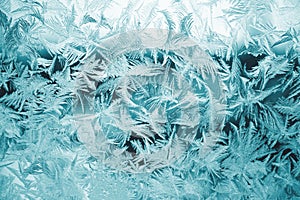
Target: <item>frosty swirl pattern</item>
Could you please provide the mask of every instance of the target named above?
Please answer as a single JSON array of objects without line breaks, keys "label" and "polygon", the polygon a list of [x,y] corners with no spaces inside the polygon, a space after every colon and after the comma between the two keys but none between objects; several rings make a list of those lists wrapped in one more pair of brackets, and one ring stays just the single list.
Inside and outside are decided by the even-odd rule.
[{"label": "frosty swirl pattern", "polygon": [[224,112],[225,108],[222,84],[218,77],[216,65],[211,58],[189,39],[179,40],[174,36],[174,47],[166,46],[162,36],[155,40],[157,44],[147,43],[156,36],[157,32],[150,30],[146,32],[136,32],[115,36],[105,41],[103,45],[105,50],[101,57],[106,58],[102,63],[103,75],[94,94],[94,118],[98,127],[96,131],[90,128],[79,129],[79,136],[93,155],[113,168],[133,172],[150,172],[154,170],[171,164],[183,155],[188,149],[192,141],[207,139],[206,144],[213,145],[224,120]]}]

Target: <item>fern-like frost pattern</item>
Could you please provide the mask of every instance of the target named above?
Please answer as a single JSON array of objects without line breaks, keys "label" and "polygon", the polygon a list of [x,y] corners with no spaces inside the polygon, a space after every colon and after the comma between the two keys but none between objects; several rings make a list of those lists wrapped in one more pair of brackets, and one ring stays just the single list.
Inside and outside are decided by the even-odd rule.
[{"label": "fern-like frost pattern", "polygon": [[149,199],[300,199],[300,95],[299,67],[300,51],[300,31],[299,2],[292,0],[227,0],[185,1],[181,0],[157,1],[130,0],[121,2],[109,0],[94,1],[50,0],[36,1],[2,0],[0,6],[0,199]]}]

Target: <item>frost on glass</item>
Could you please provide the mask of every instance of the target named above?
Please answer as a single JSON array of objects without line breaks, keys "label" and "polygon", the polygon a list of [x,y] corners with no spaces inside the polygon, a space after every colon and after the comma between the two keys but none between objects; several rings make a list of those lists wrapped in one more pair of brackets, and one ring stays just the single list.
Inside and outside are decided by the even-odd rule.
[{"label": "frost on glass", "polygon": [[299,0],[268,0],[263,2],[254,0],[186,1],[101,1],[45,0],[41,1],[1,0],[0,6],[0,199],[295,199],[300,198],[300,100],[299,61],[300,49]]},{"label": "frost on glass", "polygon": [[[168,166],[185,154],[193,141],[206,137],[208,143],[214,143],[222,127],[225,115],[225,101],[224,88],[217,73],[217,64],[198,46],[191,40],[183,36],[178,39],[178,35],[170,36],[165,30],[153,29],[146,29],[142,31],[128,32],[107,39],[101,44],[106,49],[101,51],[101,55],[95,55],[103,58],[96,68],[102,68],[101,73],[97,78],[100,82],[89,79],[84,79],[84,75],[79,73],[77,77],[78,88],[82,88],[77,97],[78,105],[74,109],[79,119],[77,121],[79,138],[87,147],[94,156],[110,166],[117,169],[134,173],[143,172],[151,172],[156,169]],[[83,106],[83,99],[95,99],[87,106]],[[89,72],[95,69],[88,64],[86,66]],[[164,45],[167,38],[170,45]]]}]

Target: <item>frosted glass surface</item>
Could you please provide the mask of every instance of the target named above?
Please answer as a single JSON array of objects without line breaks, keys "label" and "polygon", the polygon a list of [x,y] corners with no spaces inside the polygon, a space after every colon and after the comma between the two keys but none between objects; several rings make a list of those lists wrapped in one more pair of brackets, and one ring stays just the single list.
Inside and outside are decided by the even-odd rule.
[{"label": "frosted glass surface", "polygon": [[0,8],[0,199],[84,199],[88,200],[159,199],[300,199],[300,65],[300,2],[296,0],[199,0],[175,0],[171,1],[147,0],[130,0],[126,1],[96,0],[1,0]]}]

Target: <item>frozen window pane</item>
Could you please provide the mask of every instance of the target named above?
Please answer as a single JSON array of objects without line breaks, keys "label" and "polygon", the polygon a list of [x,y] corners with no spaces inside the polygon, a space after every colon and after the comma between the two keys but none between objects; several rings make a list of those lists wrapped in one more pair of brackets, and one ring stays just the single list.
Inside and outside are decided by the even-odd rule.
[{"label": "frozen window pane", "polygon": [[186,0],[155,1],[137,0],[119,1],[103,0],[99,1],[53,0],[31,1],[1,0],[0,8],[0,199],[232,199],[300,199],[300,150],[300,84],[299,77],[300,33],[299,0],[268,0],[263,2],[255,0]]}]

